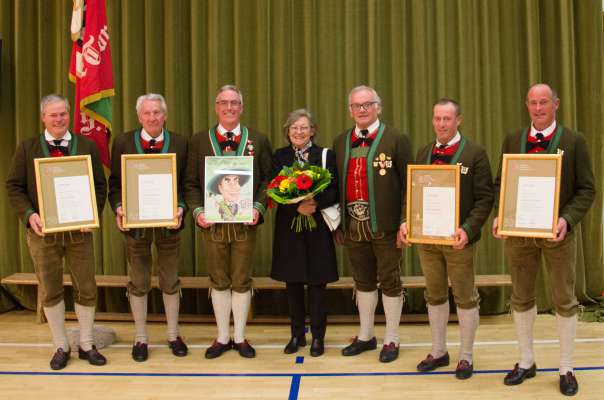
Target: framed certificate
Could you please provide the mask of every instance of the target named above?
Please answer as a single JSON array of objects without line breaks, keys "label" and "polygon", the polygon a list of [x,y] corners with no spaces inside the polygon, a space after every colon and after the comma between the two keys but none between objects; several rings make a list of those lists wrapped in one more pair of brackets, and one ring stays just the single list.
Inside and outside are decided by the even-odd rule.
[{"label": "framed certificate", "polygon": [[35,174],[38,200],[43,233],[50,233],[77,230],[84,228],[99,228],[99,221],[90,154],[89,155],[74,156],[43,158],[34,159]]},{"label": "framed certificate", "polygon": [[558,212],[562,154],[503,154],[498,219],[499,224],[498,231],[499,235],[546,238],[554,238],[558,217]]},{"label": "framed certificate", "polygon": [[174,226],[178,223],[177,210],[177,189],[176,156],[173,152],[163,154],[122,154],[121,159],[122,187],[122,209],[124,214],[123,225],[126,228],[164,227]]},{"label": "framed certificate", "polygon": [[227,157],[205,157],[205,197],[204,210],[206,221],[214,223],[230,223],[253,222],[253,156],[229,156]]},{"label": "framed certificate", "polygon": [[451,245],[455,242],[453,236],[459,225],[459,207],[460,165],[407,165],[407,213],[406,217],[408,233],[408,240],[413,243]]}]

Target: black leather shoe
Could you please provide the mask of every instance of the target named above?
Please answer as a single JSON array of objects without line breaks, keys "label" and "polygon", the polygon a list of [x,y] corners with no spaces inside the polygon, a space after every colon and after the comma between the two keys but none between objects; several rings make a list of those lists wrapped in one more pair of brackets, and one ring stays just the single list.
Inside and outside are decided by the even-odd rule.
[{"label": "black leather shoe", "polygon": [[572,372],[568,371],[565,375],[560,375],[560,392],[564,395],[569,396],[573,396],[577,394],[578,390],[578,383],[575,376]]},{"label": "black leather shoe", "polygon": [[285,347],[284,349],[284,353],[287,354],[292,354],[298,352],[299,348],[299,347],[303,347],[306,346],[306,341],[305,336],[299,337],[300,338],[293,336]]},{"label": "black leather shoe", "polygon": [[357,338],[359,337],[354,337],[353,342],[348,346],[342,349],[342,356],[354,356],[359,354],[365,351],[377,349],[377,341],[375,337],[372,338],[368,341],[363,341]]},{"label": "black leather shoe", "polygon": [[232,345],[231,341],[230,341],[226,344],[221,343],[216,340],[214,340],[213,344],[206,350],[205,354],[205,358],[208,359],[212,359],[216,358],[220,356],[225,352],[231,349]]},{"label": "black leather shoe", "polygon": [[448,366],[450,362],[449,355],[447,351],[442,357],[435,358],[429,353],[426,358],[420,362],[417,366],[417,370],[421,372],[427,372],[432,371],[440,367]]},{"label": "black leather shoe", "polygon": [[473,364],[471,364],[466,360],[460,360],[457,365],[455,372],[455,375],[457,379],[463,380],[467,379],[471,377],[473,373]]},{"label": "black leather shoe", "polygon": [[525,379],[531,378],[535,377],[536,373],[536,366],[535,362],[529,369],[520,368],[517,362],[513,370],[506,375],[504,379],[504,384],[509,386],[516,385],[523,383]]},{"label": "black leather shoe", "polygon": [[65,352],[62,348],[58,348],[54,354],[50,362],[50,366],[52,370],[59,370],[65,368],[70,358],[70,351]]},{"label": "black leather shoe", "polygon": [[176,340],[168,342],[173,355],[179,357],[183,357],[187,355],[188,351],[187,345],[184,342],[180,336],[177,336]]},{"label": "black leather shoe", "polygon": [[147,360],[148,358],[148,344],[146,343],[141,342],[137,342],[133,345],[132,350],[132,356],[133,360],[139,362],[143,362]]},{"label": "black leather shoe", "polygon": [[388,343],[390,344],[384,344],[379,356],[380,363],[381,362],[386,363],[391,362],[397,359],[399,355],[399,345],[397,345],[393,342]]},{"label": "black leather shoe", "polygon": [[250,345],[247,339],[244,339],[244,341],[240,343],[233,343],[233,349],[234,349],[238,351],[240,356],[246,358],[253,358],[256,356],[256,352],[254,348]]},{"label": "black leather shoe", "polygon": [[99,353],[94,344],[91,349],[85,352],[81,347],[78,347],[78,353],[79,359],[88,360],[89,364],[96,366],[101,366],[106,364],[107,360],[103,355]]},{"label": "black leather shoe", "polygon": [[318,357],[324,354],[324,340],[315,338],[312,341],[310,349],[310,355],[313,357]]}]

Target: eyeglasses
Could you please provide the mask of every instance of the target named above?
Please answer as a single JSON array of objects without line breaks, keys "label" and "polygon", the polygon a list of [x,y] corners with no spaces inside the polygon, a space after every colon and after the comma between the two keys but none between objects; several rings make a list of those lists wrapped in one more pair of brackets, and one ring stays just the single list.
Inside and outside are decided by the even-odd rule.
[{"label": "eyeglasses", "polygon": [[236,100],[232,100],[230,101],[226,100],[222,100],[220,101],[216,101],[216,104],[222,107],[228,107],[230,104],[231,108],[240,108],[242,104],[240,101]]},{"label": "eyeglasses", "polygon": [[352,111],[360,111],[361,109],[368,110],[373,106],[379,102],[376,101],[372,101],[370,102],[366,102],[361,104],[355,103],[349,105]]},{"label": "eyeglasses", "polygon": [[310,131],[310,126],[291,126],[290,125],[289,130],[293,132],[297,132],[304,133]]}]

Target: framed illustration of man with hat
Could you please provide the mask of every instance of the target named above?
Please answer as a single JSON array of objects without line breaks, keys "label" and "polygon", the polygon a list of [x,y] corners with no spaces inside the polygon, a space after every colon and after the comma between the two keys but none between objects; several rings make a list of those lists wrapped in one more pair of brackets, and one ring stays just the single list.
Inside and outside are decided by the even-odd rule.
[{"label": "framed illustration of man with hat", "polygon": [[253,158],[248,156],[233,157],[205,157],[205,189],[206,219],[213,223],[253,222]]}]

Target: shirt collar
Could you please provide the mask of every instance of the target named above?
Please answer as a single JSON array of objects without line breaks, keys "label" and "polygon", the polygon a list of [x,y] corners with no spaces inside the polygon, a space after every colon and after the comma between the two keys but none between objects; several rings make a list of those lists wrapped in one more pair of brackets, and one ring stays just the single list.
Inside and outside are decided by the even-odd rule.
[{"label": "shirt collar", "polygon": [[[445,145],[446,147],[454,145],[460,141],[461,140],[461,136],[458,130],[456,133],[454,137],[447,143]],[[443,144],[436,140],[436,145],[437,147]]]},{"label": "shirt collar", "polygon": [[158,142],[160,142],[164,140],[163,128],[160,135],[154,138],[143,128],[141,128],[141,137],[144,141],[148,142],[153,139],[154,139]]},{"label": "shirt collar", "polygon": [[[225,128],[220,124],[219,124],[217,128],[218,132],[222,135],[225,136],[226,132],[228,132],[229,131]],[[241,133],[241,125],[239,124],[230,132],[233,132],[235,136],[239,136]]]},{"label": "shirt collar", "polygon": [[543,137],[548,137],[555,129],[557,124],[555,120],[554,120],[550,126],[549,126],[545,129],[541,131],[537,130],[531,122],[531,127],[530,136],[535,137],[538,132],[541,132],[543,135]]},{"label": "shirt collar", "polygon": [[[60,145],[63,146],[67,146],[69,141],[71,140],[71,133],[68,131],[66,131],[62,138],[59,139],[62,141]],[[59,140],[54,137],[45,129],[44,136],[45,134],[45,140],[50,143],[53,143],[54,140]]]},{"label": "shirt collar", "polygon": [[[379,128],[380,124],[379,118],[377,119],[369,127],[365,128],[369,131],[369,135],[370,134],[375,131]],[[355,127],[355,135],[358,137],[360,137],[360,133],[362,129],[357,125]]]}]

